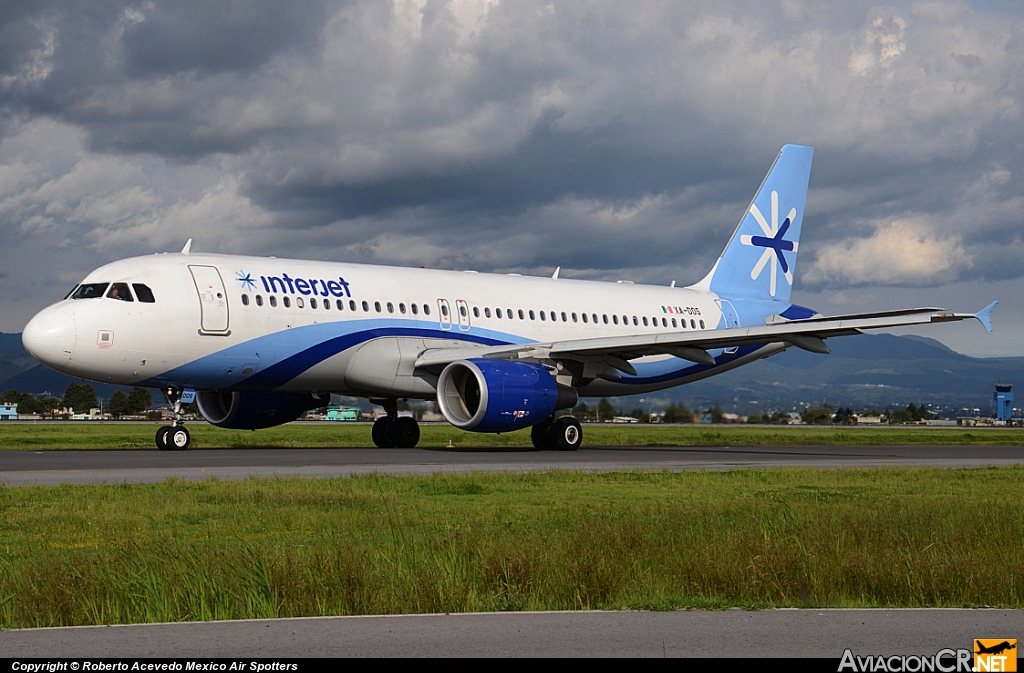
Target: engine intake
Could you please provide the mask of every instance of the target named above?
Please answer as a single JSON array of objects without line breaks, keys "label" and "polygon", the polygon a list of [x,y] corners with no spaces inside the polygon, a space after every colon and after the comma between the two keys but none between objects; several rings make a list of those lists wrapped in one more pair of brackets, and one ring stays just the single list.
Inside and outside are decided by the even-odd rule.
[{"label": "engine intake", "polygon": [[437,397],[439,407],[446,420],[456,427],[477,432],[508,432],[546,421],[556,410],[573,407],[579,399],[576,391],[571,387],[559,385],[544,366],[538,364],[476,358],[451,362],[442,372],[438,380]]},{"label": "engine intake", "polygon": [[330,397],[313,394],[291,393],[276,393],[216,391],[199,391],[196,397],[196,402],[200,412],[207,421],[218,427],[230,429],[261,429],[276,426],[296,420],[303,412],[328,404]]}]

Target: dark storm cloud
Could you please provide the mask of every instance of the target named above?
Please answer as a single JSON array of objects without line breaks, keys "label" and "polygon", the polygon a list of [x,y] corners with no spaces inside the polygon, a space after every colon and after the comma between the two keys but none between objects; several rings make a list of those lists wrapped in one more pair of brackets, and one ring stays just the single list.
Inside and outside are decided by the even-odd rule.
[{"label": "dark storm cloud", "polygon": [[178,247],[191,235],[202,249],[537,273],[561,264],[565,276],[694,282],[709,268],[781,145],[800,142],[817,147],[797,282],[815,292],[1020,278],[1024,273],[1024,205],[1017,186],[1023,173],[1024,19],[1013,5],[986,5],[981,12],[964,3],[777,2],[547,3],[470,0],[279,4],[245,2],[73,2],[0,3],[0,231],[19,247],[43,240],[105,258]]}]

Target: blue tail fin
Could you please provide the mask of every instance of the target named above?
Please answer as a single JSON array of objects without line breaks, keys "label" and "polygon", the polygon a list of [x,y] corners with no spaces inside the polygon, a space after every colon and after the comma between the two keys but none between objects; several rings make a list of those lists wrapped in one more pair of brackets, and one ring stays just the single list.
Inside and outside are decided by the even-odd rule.
[{"label": "blue tail fin", "polygon": [[694,287],[707,289],[720,295],[789,302],[814,148],[797,145],[784,145],[722,254],[707,277]]}]

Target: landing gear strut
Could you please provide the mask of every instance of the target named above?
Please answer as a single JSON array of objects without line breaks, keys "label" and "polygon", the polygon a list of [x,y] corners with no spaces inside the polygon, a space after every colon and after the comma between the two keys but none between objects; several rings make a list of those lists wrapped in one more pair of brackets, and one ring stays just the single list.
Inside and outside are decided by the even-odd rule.
[{"label": "landing gear strut", "polygon": [[180,389],[168,388],[163,391],[165,398],[174,411],[174,419],[171,426],[161,426],[156,433],[156,444],[158,449],[163,451],[186,450],[190,443],[190,435],[183,423],[183,415],[181,409],[182,404],[181,399],[183,391]]},{"label": "landing gear strut", "polygon": [[387,415],[376,420],[373,425],[371,433],[374,444],[380,448],[414,448],[420,439],[420,432],[417,421],[412,417],[397,417],[397,399],[371,400],[383,406]]},{"label": "landing gear strut", "polygon": [[573,451],[578,449],[582,442],[582,431],[580,423],[574,418],[570,416],[563,416],[556,419],[553,418],[533,426],[531,433],[531,438],[536,450],[550,450]]}]

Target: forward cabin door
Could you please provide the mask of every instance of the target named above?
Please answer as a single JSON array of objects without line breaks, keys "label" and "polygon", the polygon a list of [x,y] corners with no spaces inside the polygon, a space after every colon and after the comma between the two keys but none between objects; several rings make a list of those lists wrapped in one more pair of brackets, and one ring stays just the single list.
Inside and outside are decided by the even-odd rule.
[{"label": "forward cabin door", "polygon": [[202,316],[200,334],[223,335],[229,333],[229,315],[225,288],[219,272],[215,267],[199,265],[188,265],[199,296]]}]

